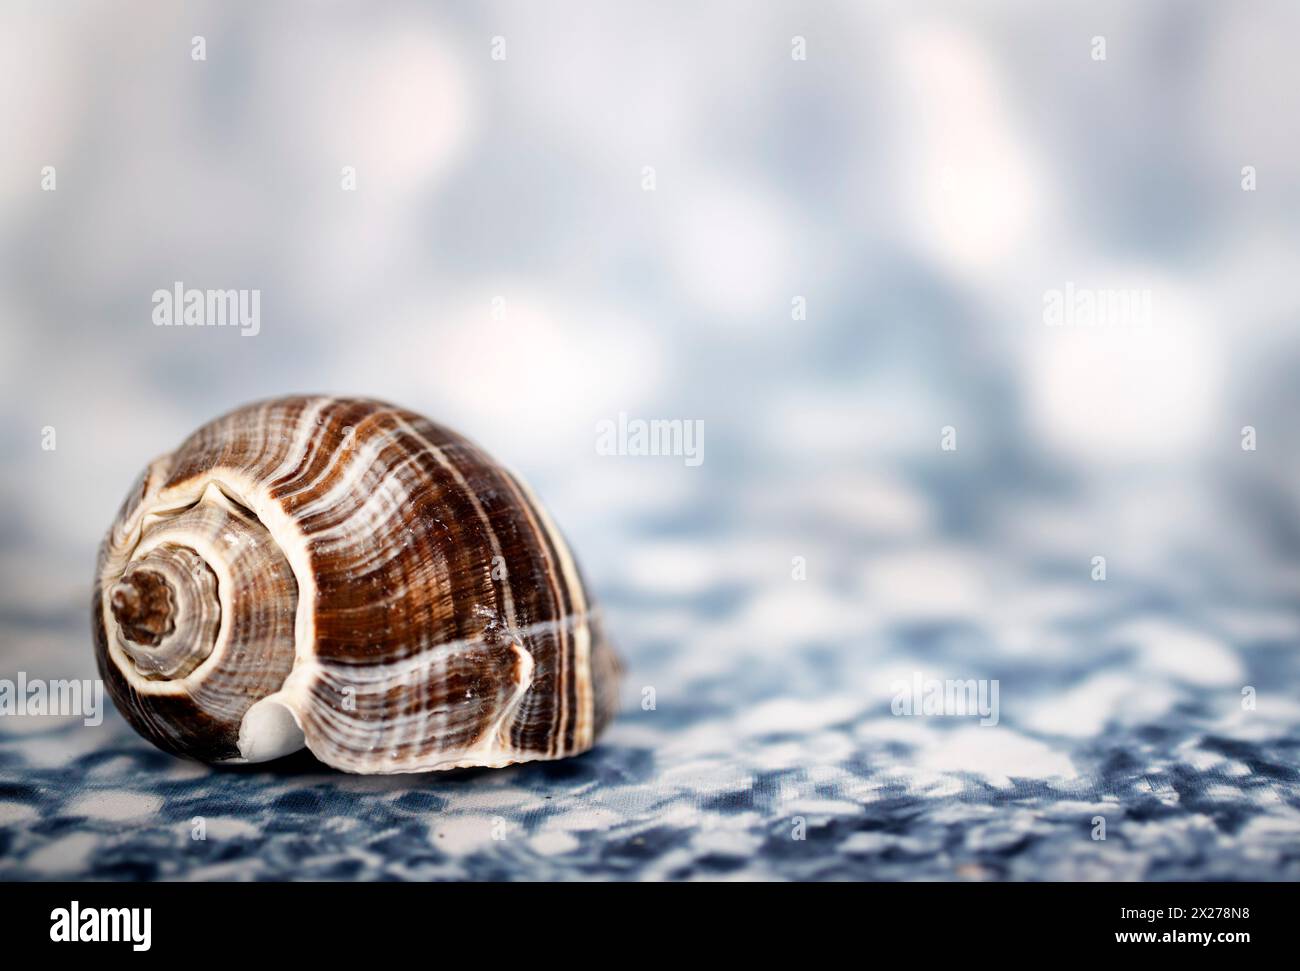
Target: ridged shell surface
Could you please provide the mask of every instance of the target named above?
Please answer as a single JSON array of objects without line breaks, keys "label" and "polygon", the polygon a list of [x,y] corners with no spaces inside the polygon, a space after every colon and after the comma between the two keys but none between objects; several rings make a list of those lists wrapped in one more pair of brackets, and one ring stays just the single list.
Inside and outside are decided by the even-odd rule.
[{"label": "ridged shell surface", "polygon": [[373,400],[319,396],[276,399],[240,408],[200,428],[175,451],[152,462],[128,496],[100,549],[93,605],[98,664],[115,703],[139,732],[166,751],[210,761],[263,761],[306,745],[320,760],[345,771],[371,773],[411,772],[557,758],[587,750],[615,712],[619,667],[565,540],[525,484],[470,441],[417,414]]}]

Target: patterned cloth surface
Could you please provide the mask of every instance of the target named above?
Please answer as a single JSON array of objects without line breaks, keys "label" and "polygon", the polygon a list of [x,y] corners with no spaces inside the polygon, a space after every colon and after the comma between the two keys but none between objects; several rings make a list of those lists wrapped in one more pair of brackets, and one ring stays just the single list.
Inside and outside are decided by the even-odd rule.
[{"label": "patterned cloth surface", "polygon": [[[366,777],[334,773],[303,754],[269,766],[214,768],[171,758],[137,737],[111,709],[97,728],[73,718],[0,717],[0,876],[9,879],[891,879],[970,880],[1297,879],[1300,875],[1300,776],[1293,576],[1235,556],[1225,536],[1196,569],[1176,569],[1137,535],[1110,560],[1107,580],[1095,580],[1089,558],[1071,563],[1046,551],[1067,544],[1062,531],[1088,527],[1086,506],[1057,509],[1020,500],[1008,514],[982,517],[1003,543],[974,542],[927,522],[944,503],[940,492],[875,476],[829,479],[824,495],[872,495],[874,504],[851,521],[832,497],[811,508],[795,487],[773,480],[716,508],[712,520],[592,550],[605,577],[603,604],[629,666],[623,713],[594,752],[566,761],[422,776]],[[5,630],[30,675],[90,676],[85,624],[72,617]],[[914,678],[997,681],[996,725],[978,715],[908,713],[898,698]]]}]

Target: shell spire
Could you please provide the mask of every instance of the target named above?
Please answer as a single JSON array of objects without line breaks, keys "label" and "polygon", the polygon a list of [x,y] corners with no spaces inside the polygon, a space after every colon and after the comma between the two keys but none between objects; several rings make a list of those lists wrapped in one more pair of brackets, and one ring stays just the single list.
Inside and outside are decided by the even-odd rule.
[{"label": "shell spire", "polygon": [[173,453],[152,462],[128,497],[101,547],[93,606],[98,664],[116,704],[136,729],[164,750],[209,761],[265,761],[306,746],[325,763],[353,773],[412,772],[558,758],[588,750],[616,710],[620,668],[567,543],[526,485],[467,439],[412,412],[367,399],[297,396],[247,405],[200,428]]}]

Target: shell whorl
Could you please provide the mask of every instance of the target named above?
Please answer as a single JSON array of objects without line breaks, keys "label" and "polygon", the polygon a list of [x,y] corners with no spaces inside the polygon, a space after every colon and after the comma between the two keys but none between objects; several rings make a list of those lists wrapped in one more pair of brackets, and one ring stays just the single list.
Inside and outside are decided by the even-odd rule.
[{"label": "shell whorl", "polygon": [[94,603],[97,657],[111,695],[135,728],[165,750],[210,761],[262,761],[305,746],[326,763],[353,772],[407,772],[563,757],[589,749],[616,707],[619,668],[565,540],[525,484],[470,442],[414,413],[365,399],[298,396],[243,407],[198,429],[176,452],[154,461],[129,495],[101,548]]}]

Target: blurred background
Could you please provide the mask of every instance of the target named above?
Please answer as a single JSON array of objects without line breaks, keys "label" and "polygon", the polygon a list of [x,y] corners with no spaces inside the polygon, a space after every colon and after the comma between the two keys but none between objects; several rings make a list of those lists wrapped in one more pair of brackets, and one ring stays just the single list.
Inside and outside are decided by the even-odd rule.
[{"label": "blurred background", "polygon": [[[754,814],[731,844],[685,842],[690,855],[760,853],[746,835],[810,801],[847,834],[880,779],[948,801],[1022,780],[1129,808],[1193,771],[1201,795],[1228,779],[1231,826],[1180,797],[1214,846],[1239,838],[1244,804],[1267,821],[1217,866],[1283,874],[1296,813],[1300,348],[1300,68],[1292,51],[1300,14],[1294,3],[645,3],[8,3],[0,15],[0,542],[0,608],[6,668],[92,677],[86,610],[95,547],[138,470],[209,418],[259,396],[319,390],[387,398],[469,434],[531,481],[571,539],[629,661],[628,710],[610,745],[654,753],[656,799],[625,804],[662,826],[665,806],[734,784]],[[977,737],[889,718],[889,684],[914,672],[1002,679],[1002,726]],[[175,285],[261,290],[260,330],[153,326],[153,292]],[[618,417],[704,421],[704,462],[597,453],[596,424]],[[1047,849],[1055,875],[1204,876],[1177,845],[1160,870],[1136,843],[1105,866]],[[1096,322],[1050,314],[1059,295],[1140,293],[1150,312]],[[24,763],[57,767],[103,743],[87,732],[24,739]],[[1266,747],[1247,760],[1205,740],[1228,737]],[[1016,875],[1015,865],[977,858],[975,875]],[[1244,685],[1258,689],[1259,711],[1240,711]],[[641,709],[642,687],[657,687],[657,710]]]}]

